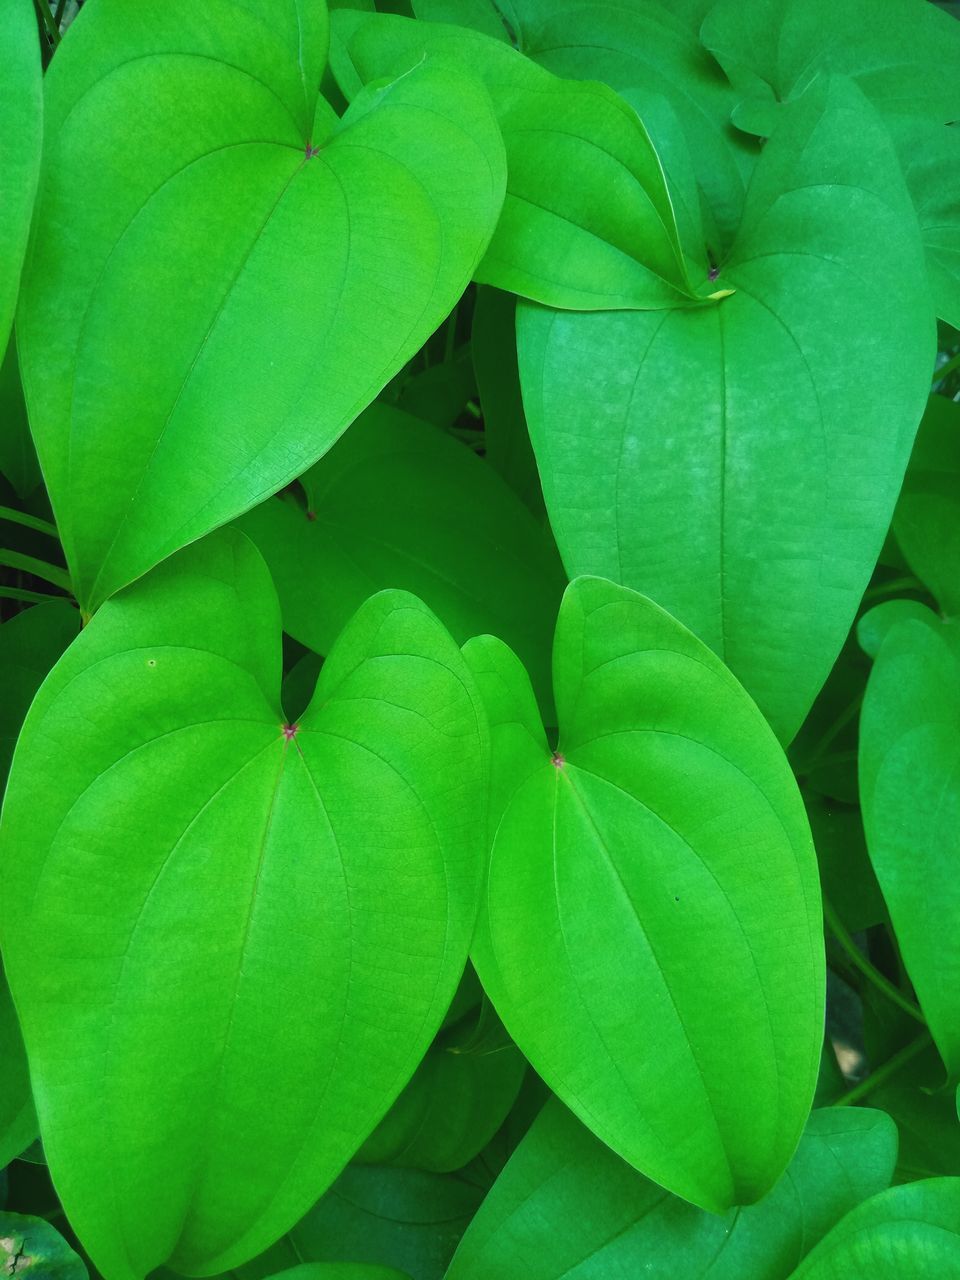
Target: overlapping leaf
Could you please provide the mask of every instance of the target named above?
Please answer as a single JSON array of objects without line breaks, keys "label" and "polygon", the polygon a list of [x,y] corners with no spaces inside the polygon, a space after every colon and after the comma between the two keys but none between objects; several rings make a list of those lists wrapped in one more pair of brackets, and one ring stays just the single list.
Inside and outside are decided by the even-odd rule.
[{"label": "overlapping leaf", "polygon": [[588,310],[631,307],[651,309],[692,304],[696,292],[687,275],[672,207],[657,153],[635,111],[605,85],[570,82],[551,75],[501,41],[464,28],[410,21],[396,16],[339,11],[334,17],[331,60],[341,88],[349,98],[370,81],[406,68],[426,56],[480,75],[491,93],[507,153],[507,197],[494,237],[476,274],[478,280],[554,306]]},{"label": "overlapping leaf", "polygon": [[785,742],[795,733],[837,656],[882,545],[928,390],[933,358],[933,322],[917,225],[890,140],[870,105],[848,80],[820,84],[789,110],[758,163],[738,239],[717,280],[735,292],[717,305],[693,311],[580,315],[520,304],[518,330],[524,399],[551,522],[569,574],[601,573],[654,596],[720,654],[744,683]]},{"label": "overlapping leaf", "polygon": [[594,1132],[637,1168],[683,1198],[715,1211],[756,1200],[771,1188],[794,1152],[813,1095],[822,1039],[823,957],[815,859],[802,804],[782,752],[756,708],[727,670],[693,635],[650,601],[610,582],[585,578],[570,585],[560,611],[554,657],[554,684],[560,728],[558,752],[549,751],[524,670],[506,646],[491,637],[472,640],[464,651],[481,687],[493,734],[492,850],[485,901],[473,954],[478,974],[511,1035],[542,1077]]},{"label": "overlapping leaf", "polygon": [[910,567],[933,594],[944,613],[953,618],[960,612],[960,404],[938,394],[930,397],[917,437],[894,518],[894,530],[898,544]]},{"label": "overlapping leaf", "polygon": [[549,656],[553,624],[565,580],[554,545],[530,513],[489,467],[455,439],[385,404],[373,405],[324,459],[301,478],[308,510],[281,498],[257,507],[239,523],[257,544],[268,563],[280,597],[285,630],[319,653],[325,654],[347,618],[368,595],[387,586],[409,590],[425,600],[460,643],[475,634],[490,631],[514,646],[532,671],[539,694],[550,701]]},{"label": "overlapping leaf", "polygon": [[104,1275],[137,1280],[166,1259],[187,1272],[224,1270],[260,1252],[316,1200],[404,1086],[440,1025],[462,971],[476,913],[485,740],[470,679],[457,647],[426,607],[403,593],[381,593],[360,609],[327,658],[314,697],[298,726],[286,725],[279,705],[280,631],[277,601],[263,562],[243,534],[225,530],[177,556],[102,610],[51,673],[29,715],[15,758],[0,834],[4,890],[18,905],[3,917],[3,954],[22,1020],[48,1162],[71,1222]]},{"label": "overlapping leaf", "polygon": [[7,0],[0,29],[0,66],[4,67],[0,85],[0,352],[6,348],[14,313],[40,169],[43,97],[37,18],[31,0]]},{"label": "overlapping leaf", "polygon": [[921,1181],[883,1191],[848,1213],[805,1259],[792,1275],[791,1280],[845,1280],[861,1276],[877,1280],[946,1280],[960,1274],[960,1178],[941,1178]]},{"label": "overlapping leaf", "polygon": [[504,196],[502,144],[482,85],[428,65],[362,95],[340,121],[317,91],[326,53],[326,13],[320,2],[170,0],[159,9],[131,8],[124,0],[102,0],[81,16],[50,70],[44,175],[19,331],[32,427],[79,597],[88,611],[168,554],[265,498],[314,463],[428,336],[457,300],[489,241]]},{"label": "overlapping leaf", "polygon": [[960,658],[952,631],[927,609],[924,617],[903,617],[891,626],[882,642],[867,687],[860,721],[860,794],[869,854],[892,919],[903,960],[951,1079],[960,1079],[960,942],[955,925],[960,915],[960,888],[956,872],[960,848]]},{"label": "overlapping leaf", "polygon": [[594,1277],[643,1275],[655,1280],[784,1280],[799,1260],[850,1208],[889,1185],[896,1155],[896,1130],[889,1118],[876,1111],[821,1110],[812,1114],[793,1161],[776,1187],[758,1204],[717,1217],[692,1207],[636,1173],[592,1137],[565,1109],[555,1102],[545,1108],[498,1179],[464,1237],[448,1273],[450,1280],[590,1280]]}]

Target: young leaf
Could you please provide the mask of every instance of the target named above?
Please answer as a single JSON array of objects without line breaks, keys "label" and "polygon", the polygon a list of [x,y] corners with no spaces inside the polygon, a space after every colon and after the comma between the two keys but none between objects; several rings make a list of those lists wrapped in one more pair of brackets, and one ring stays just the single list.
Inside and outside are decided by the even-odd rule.
[{"label": "young leaf", "polygon": [[548,748],[526,675],[513,653],[491,636],[470,641],[464,651],[481,687],[493,733],[492,850],[484,904],[472,955],[481,980],[513,1039],[547,1083],[598,1136],[635,1167],[680,1196],[715,1212],[765,1195],[790,1160],[809,1110],[821,1056],[824,971],[816,863],[802,803],[781,749],[753,703],[719,660],[674,619],[642,596],[600,579],[581,579],[570,585],[561,606],[554,651],[554,685],[560,728],[557,752]]},{"label": "young leaf", "polygon": [[81,603],[88,612],[174,550],[261,501],[315,462],[426,339],[460,296],[486,246],[503,202],[503,146],[483,87],[468,77],[424,65],[388,85],[372,86],[339,121],[317,90],[326,50],[326,16],[322,3],[167,0],[158,10],[102,0],[83,13],[50,68],[44,174],[19,326],[25,388],[37,445]]},{"label": "young leaf", "polygon": [[300,724],[286,724],[279,705],[280,631],[277,601],[265,565],[244,535],[228,529],[184,551],[100,611],[50,675],[31,710],[15,756],[0,835],[4,892],[18,907],[3,916],[3,954],[21,1017],[48,1161],[67,1215],[100,1271],[119,1280],[136,1280],[168,1258],[175,1270],[212,1273],[251,1258],[296,1221],[334,1178],[404,1086],[436,1033],[463,969],[476,914],[485,736],[468,671],[452,639],[421,603],[405,593],[383,592],[362,606],[334,645]]},{"label": "young leaf", "polygon": [[529,665],[541,697],[550,697],[549,660],[551,631],[565,581],[555,546],[536,520],[489,466],[453,438],[389,405],[373,404],[320,463],[300,478],[308,501],[306,512],[290,501],[272,500],[250,511],[238,524],[259,547],[270,568],[280,598],[285,631],[323,655],[349,616],[368,595],[387,586],[410,590],[426,602],[460,643],[478,632],[493,631],[515,647]]},{"label": "young leaf", "polygon": [[945,1280],[958,1274],[960,1251],[960,1178],[937,1178],[891,1188],[876,1195],[847,1214],[794,1271],[789,1280],[845,1280],[861,1276],[876,1280]]},{"label": "young leaf", "polygon": [[[567,314],[521,303],[518,313],[519,356],[525,406],[551,521],[569,574],[600,573],[650,594],[689,626],[731,666],[785,742],[795,733],[838,655],[882,545],[929,387],[934,331],[916,222],[889,139],[871,107],[851,82],[836,80],[819,85],[791,108],[757,164],[739,237],[716,282],[735,291],[714,307],[665,313]],[[861,377],[848,376],[854,358]]]},{"label": "young leaf", "polygon": [[860,720],[860,794],[869,854],[892,919],[903,960],[951,1079],[960,1079],[960,984],[949,977],[960,968],[960,942],[955,925],[960,915],[960,884],[956,872],[960,841],[960,658],[953,633],[928,610],[926,620],[911,618],[897,622],[886,634],[869,679]]},{"label": "young leaf", "polygon": [[7,0],[0,25],[0,66],[4,67],[0,85],[0,352],[6,349],[14,314],[40,169],[43,102],[42,73],[36,14],[31,0]]},{"label": "young leaf", "polygon": [[412,22],[399,17],[341,11],[334,16],[331,60],[341,89],[349,97],[369,81],[404,70],[424,57],[480,76],[490,92],[503,136],[507,159],[506,199],[493,239],[476,273],[477,280],[552,306],[582,310],[627,308],[656,309],[692,304],[696,291],[687,276],[671,201],[657,154],[636,112],[606,85],[572,82],[548,73],[504,43],[463,28]]},{"label": "young leaf", "polygon": [[685,1203],[639,1175],[594,1138],[556,1101],[546,1106],[500,1176],[462,1240],[448,1274],[448,1280],[550,1280],[649,1275],[654,1280],[783,1280],[810,1247],[864,1198],[888,1186],[896,1157],[896,1128],[881,1111],[825,1109],[812,1114],[793,1160],[776,1187],[757,1204],[716,1217]]}]

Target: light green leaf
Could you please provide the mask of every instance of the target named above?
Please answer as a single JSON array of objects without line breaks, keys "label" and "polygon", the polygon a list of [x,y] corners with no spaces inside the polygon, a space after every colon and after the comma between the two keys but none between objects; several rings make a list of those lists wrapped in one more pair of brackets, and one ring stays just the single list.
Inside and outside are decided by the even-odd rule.
[{"label": "light green leaf", "polygon": [[513,653],[491,636],[470,641],[464,650],[485,700],[493,734],[492,847],[485,901],[472,954],[479,976],[511,1036],[549,1086],[613,1150],[670,1191],[715,1212],[766,1194],[792,1157],[812,1100],[821,1052],[824,972],[816,862],[802,803],[781,749],[756,708],[721,662],[687,630],[645,597],[599,579],[580,579],[569,586],[560,612],[554,654],[554,687],[560,726],[558,751],[548,748],[525,673]]},{"label": "light green leaf", "polygon": [[898,543],[910,567],[934,595],[945,614],[954,617],[960,612],[960,404],[939,395],[932,395],[919,429],[899,501],[894,516],[893,528]]},{"label": "light green leaf", "polygon": [[782,104],[801,96],[820,74],[843,74],[855,79],[864,93],[885,113],[923,115],[944,124],[960,117],[960,29],[955,20],[924,0],[884,0],[882,5],[863,0],[718,0],[704,20],[699,36],[748,99],[733,115],[739,127],[769,135]]},{"label": "light green leaf", "polygon": [[565,579],[553,542],[527,509],[486,463],[452,437],[385,404],[375,404],[358,420],[331,452],[301,479],[307,498],[307,511],[288,500],[274,499],[250,512],[238,523],[259,547],[270,568],[280,598],[285,630],[317,653],[326,654],[344,622],[367,596],[387,586],[409,590],[425,600],[460,643],[478,632],[492,631],[514,646],[529,665],[541,696],[550,702],[550,639]]},{"label": "light green leaf", "polygon": [[757,165],[739,236],[717,282],[735,291],[717,305],[688,312],[577,315],[521,304],[518,315],[520,369],[527,415],[551,521],[569,575],[598,572],[653,596],[708,643],[742,680],[784,742],[795,734],[842,647],[883,542],[927,393],[934,356],[934,327],[915,218],[886,131],[855,86],[837,79],[793,105]]},{"label": "light green leaf", "polygon": [[794,1159],[775,1189],[757,1204],[716,1217],[679,1200],[632,1170],[599,1142],[555,1101],[544,1109],[499,1178],[464,1237],[448,1273],[448,1280],[596,1280],[643,1276],[659,1280],[783,1280],[807,1250],[857,1202],[888,1186],[896,1155],[896,1130],[890,1119],[878,1111],[822,1110],[812,1114]]},{"label": "light green leaf", "polygon": [[791,1280],[851,1280],[862,1277],[872,1280],[953,1280],[960,1275],[960,1179],[939,1177],[885,1190],[848,1213],[792,1274]]},{"label": "light green leaf", "polygon": [[83,12],[50,68],[45,163],[37,222],[18,327],[25,386],[38,449],[81,603],[88,611],[173,551],[267,497],[315,462],[429,336],[458,299],[485,249],[501,206],[504,180],[502,145],[484,89],[468,77],[424,65],[389,85],[371,86],[340,121],[317,92],[326,48],[326,15],[320,1],[254,0],[247,4],[169,0],[158,10],[103,0]]},{"label": "light green leaf", "polygon": [[0,1170],[22,1153],[37,1137],[37,1121],[32,1098],[27,1062],[18,1020],[1,966],[0,967]]},{"label": "light green leaf", "polygon": [[606,85],[566,81],[548,73],[504,43],[471,30],[383,15],[365,15],[342,11],[334,16],[331,62],[342,90],[348,97],[369,81],[404,70],[424,57],[480,76],[490,92],[503,136],[507,159],[507,190],[501,218],[475,279],[549,305],[582,310],[628,308],[655,309],[692,304],[695,290],[687,275],[673,211],[659,158],[636,112]]},{"label": "light green leaf", "polygon": [[16,752],[0,832],[0,862],[5,892],[19,907],[3,916],[3,955],[23,1026],[47,1159],[69,1219],[100,1271],[114,1280],[137,1280],[165,1260],[182,1271],[212,1273],[250,1259],[297,1220],[330,1183],[406,1084],[439,1027],[462,973],[476,914],[485,736],[470,677],[453,641],[422,603],[403,593],[380,593],[357,611],[324,664],[313,700],[297,725],[287,724],[279,705],[281,622],[264,561],[243,534],[228,529],[183,552],[100,611],[50,675],[33,705]]},{"label": "light green leaf", "polygon": [[40,169],[43,108],[42,73],[36,14],[31,0],[6,0],[0,25],[0,65],[4,69],[0,81],[0,350],[6,349],[14,314]]},{"label": "light green leaf", "polygon": [[81,1258],[73,1251],[55,1228],[41,1218],[0,1211],[0,1272],[5,1276],[23,1276],[38,1280],[87,1280],[87,1271]]},{"label": "light green leaf", "polygon": [[899,621],[884,638],[869,679],[860,720],[860,792],[868,850],[893,923],[902,958],[951,1079],[960,1079],[960,984],[952,976],[960,970],[960,939],[955,926],[960,914],[960,884],[956,872],[960,849],[960,664],[956,638],[929,610],[925,621],[914,618]]}]

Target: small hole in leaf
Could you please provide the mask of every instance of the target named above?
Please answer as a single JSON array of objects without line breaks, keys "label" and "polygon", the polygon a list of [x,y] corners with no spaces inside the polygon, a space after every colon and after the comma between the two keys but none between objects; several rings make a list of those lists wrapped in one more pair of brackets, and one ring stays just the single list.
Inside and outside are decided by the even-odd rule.
[{"label": "small hole in leaf", "polygon": [[156,667],[156,659],[147,659],[147,666],[151,668]]}]

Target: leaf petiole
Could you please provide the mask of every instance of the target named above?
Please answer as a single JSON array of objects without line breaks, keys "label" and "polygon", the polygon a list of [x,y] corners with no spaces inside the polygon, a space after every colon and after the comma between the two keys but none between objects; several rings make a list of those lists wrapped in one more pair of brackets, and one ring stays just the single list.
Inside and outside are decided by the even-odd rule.
[{"label": "leaf petiole", "polygon": [[907,997],[874,966],[864,955],[844,925],[829,900],[823,898],[824,919],[830,931],[850,961],[871,984],[904,1012],[925,1026],[926,1021],[920,1007]]}]

